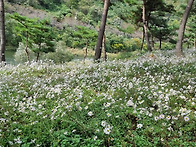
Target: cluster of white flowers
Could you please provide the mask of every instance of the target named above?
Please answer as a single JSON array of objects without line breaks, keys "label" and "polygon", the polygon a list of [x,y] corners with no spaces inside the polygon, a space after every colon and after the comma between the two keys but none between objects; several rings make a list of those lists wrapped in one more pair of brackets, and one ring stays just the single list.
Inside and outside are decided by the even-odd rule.
[{"label": "cluster of white flowers", "polygon": [[[142,129],[146,126],[142,121],[145,117],[155,120],[155,123],[162,121],[160,124],[172,130],[171,123],[175,121],[182,120],[187,123],[193,119],[192,115],[196,117],[196,113],[195,109],[190,109],[195,106],[196,100],[194,94],[196,91],[196,76],[188,72],[191,68],[184,71],[179,71],[178,67],[179,63],[185,65],[191,63],[196,63],[195,58],[188,54],[188,58],[182,59],[178,59],[174,57],[169,58],[161,55],[159,61],[150,61],[140,58],[138,60],[118,61],[109,61],[103,64],[98,64],[92,63],[83,65],[82,63],[74,64],[56,65],[44,63],[40,64],[32,64],[28,66],[22,65],[14,66],[8,65],[0,69],[0,101],[3,101],[0,105],[0,123],[3,124],[0,128],[0,137],[3,130],[8,130],[3,127],[10,123],[14,123],[11,118],[16,116],[9,116],[13,114],[31,115],[36,118],[33,121],[25,122],[27,126],[35,125],[41,120],[45,120],[49,119],[52,121],[58,119],[62,120],[69,117],[67,113],[71,114],[75,113],[82,114],[89,119],[88,125],[91,125],[91,119],[106,120],[101,122],[104,134],[110,134],[113,128],[110,120],[114,117],[116,119],[125,117],[115,111],[124,112],[128,112],[133,110],[134,115],[141,119],[141,122],[137,124],[137,128]],[[17,136],[13,143],[22,143],[21,138]],[[21,129],[14,128],[16,134],[19,135],[23,133]],[[187,85],[182,86],[175,83],[176,78],[181,83],[187,83]],[[96,140],[98,135],[95,134],[94,139]],[[74,133],[76,130],[68,132]],[[96,113],[103,113],[103,115],[98,114]],[[20,122],[15,122],[19,125]],[[163,121],[167,124],[162,124]],[[100,116],[102,118],[95,118]],[[8,134],[10,132],[3,132]]]},{"label": "cluster of white flowers", "polygon": [[102,127],[104,127],[103,132],[108,135],[109,134],[110,134],[113,127],[109,125],[106,121],[102,121],[101,124]]}]

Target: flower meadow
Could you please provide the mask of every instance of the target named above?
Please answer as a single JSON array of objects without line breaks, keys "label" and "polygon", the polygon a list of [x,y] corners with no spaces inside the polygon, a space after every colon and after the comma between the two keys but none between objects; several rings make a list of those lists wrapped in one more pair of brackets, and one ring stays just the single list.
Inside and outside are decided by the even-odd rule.
[{"label": "flower meadow", "polygon": [[49,146],[55,147],[59,146],[64,147],[100,147],[105,146],[124,147],[137,146],[135,147],[169,146],[173,147],[184,146],[196,146],[196,83],[196,50],[185,50],[186,58],[177,58],[172,51],[158,51],[154,53],[156,58],[150,58],[147,54],[131,60],[119,60],[97,63],[90,63],[84,64],[79,62],[56,65],[52,63],[32,63],[29,65],[7,65],[0,68],[0,147],[12,146],[16,147]]}]

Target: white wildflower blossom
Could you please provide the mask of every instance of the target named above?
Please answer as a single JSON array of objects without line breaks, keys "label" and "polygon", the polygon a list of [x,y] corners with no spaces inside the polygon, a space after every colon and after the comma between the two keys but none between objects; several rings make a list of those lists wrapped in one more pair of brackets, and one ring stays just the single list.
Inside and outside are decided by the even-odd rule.
[{"label": "white wildflower blossom", "polygon": [[184,119],[185,121],[189,121],[189,117],[187,116],[185,116]]},{"label": "white wildflower blossom", "polygon": [[90,110],[88,113],[89,116],[92,116],[93,114],[92,110],[91,112]]},{"label": "white wildflower blossom", "polygon": [[102,121],[101,124],[101,126],[105,127],[107,123],[105,122],[107,121]]},{"label": "white wildflower blossom", "polygon": [[143,126],[143,124],[137,124],[137,128],[142,128]]},{"label": "white wildflower blossom", "polygon": [[112,115],[109,113],[107,113],[107,116],[110,117]]},{"label": "white wildflower blossom", "polygon": [[105,134],[110,134],[111,131],[110,128],[106,128],[103,130]]},{"label": "white wildflower blossom", "polygon": [[93,140],[96,140],[97,138],[97,136],[95,136],[94,135]]},{"label": "white wildflower blossom", "polygon": [[134,106],[134,104],[132,100],[130,100],[125,104],[128,106]]},{"label": "white wildflower blossom", "polygon": [[163,115],[162,113],[159,117],[160,119],[164,119],[165,117],[164,113]]}]

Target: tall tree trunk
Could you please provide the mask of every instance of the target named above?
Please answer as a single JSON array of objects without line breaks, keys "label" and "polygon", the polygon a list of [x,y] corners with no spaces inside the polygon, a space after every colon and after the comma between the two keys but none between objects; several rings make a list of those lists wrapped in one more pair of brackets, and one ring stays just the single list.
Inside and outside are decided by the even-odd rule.
[{"label": "tall tree trunk", "polygon": [[87,38],[86,44],[86,48],[85,46],[84,53],[85,53],[84,56],[84,62],[85,64],[85,60],[87,56],[88,50],[88,42],[89,42]]},{"label": "tall tree trunk", "polygon": [[109,8],[110,0],[105,0],[104,3],[104,9],[102,15],[101,23],[98,35],[97,43],[95,53],[95,61],[96,61],[100,60],[102,47],[103,36],[104,34],[106,23],[108,11]]},{"label": "tall tree trunk", "polygon": [[144,26],[143,28],[142,41],[141,46],[141,50],[143,50],[144,39],[145,37]]},{"label": "tall tree trunk", "polygon": [[5,62],[5,46],[6,42],[5,39],[6,41],[5,34],[5,19],[4,4],[4,0],[0,0],[0,24],[1,22],[0,26],[1,24],[0,29],[1,40],[0,49],[0,63],[3,62]]},{"label": "tall tree trunk", "polygon": [[154,39],[153,34],[150,28],[147,26],[147,30],[148,29],[150,33],[151,43],[151,47],[154,51]]},{"label": "tall tree trunk", "polygon": [[107,55],[105,47],[105,42],[106,38],[104,33],[103,38],[102,46],[103,50],[103,57],[104,61],[107,61]]},{"label": "tall tree trunk", "polygon": [[29,62],[30,61],[28,49],[28,41],[29,35],[27,30],[26,35],[26,41],[25,50],[27,58],[27,62]]},{"label": "tall tree trunk", "polygon": [[196,34],[195,32],[194,44],[194,48],[196,49]]},{"label": "tall tree trunk", "polygon": [[[37,53],[36,62],[40,61],[39,60],[40,54],[40,52]],[[41,49],[41,43],[39,43],[39,52]]]},{"label": "tall tree trunk", "polygon": [[39,60],[40,54],[39,52],[37,53],[36,62],[40,61]]},{"label": "tall tree trunk", "polygon": [[146,43],[147,43],[147,47],[148,51],[150,51],[151,53],[152,49],[150,45],[148,33],[148,30],[146,16],[146,0],[143,0],[143,16],[142,17],[144,30]]},{"label": "tall tree trunk", "polygon": [[154,39],[152,33],[151,34],[151,44],[153,51],[154,49]]},{"label": "tall tree trunk", "polygon": [[184,56],[183,49],[182,51],[183,40],[185,29],[189,14],[193,4],[194,0],[189,0],[186,8],[182,18],[178,33],[178,40],[176,46],[176,55],[179,56]]},{"label": "tall tree trunk", "polygon": [[162,45],[162,40],[163,39],[159,38],[159,49],[161,49]]}]

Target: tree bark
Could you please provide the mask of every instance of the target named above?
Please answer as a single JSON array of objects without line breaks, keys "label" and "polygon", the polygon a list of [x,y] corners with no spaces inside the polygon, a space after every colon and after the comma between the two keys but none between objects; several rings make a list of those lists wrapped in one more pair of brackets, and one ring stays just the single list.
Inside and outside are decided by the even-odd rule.
[{"label": "tree bark", "polygon": [[162,47],[162,40],[163,39],[159,38],[159,47],[160,51]]},{"label": "tree bark", "polygon": [[28,49],[28,42],[29,34],[27,30],[26,35],[26,41],[25,50],[27,57],[27,62],[30,62],[29,54]]},{"label": "tree bark", "polygon": [[154,49],[154,39],[152,33],[151,34],[151,44],[153,51]]},{"label": "tree bark", "polygon": [[103,50],[103,57],[104,61],[107,61],[107,55],[105,47],[105,42],[106,38],[104,33],[103,38],[102,46]]},{"label": "tree bark", "polygon": [[40,53],[37,53],[36,62],[38,62],[39,61]]},{"label": "tree bark", "polygon": [[146,16],[146,0],[143,0],[143,16],[142,17],[144,30],[146,43],[147,43],[147,47],[148,51],[150,51],[151,53],[152,49],[150,45],[148,33],[148,30]]},{"label": "tree bark", "polygon": [[95,56],[94,60],[96,61],[100,60],[102,48],[103,37],[105,29],[107,18],[108,11],[110,2],[110,0],[105,0],[104,3],[104,9],[102,15],[101,23],[98,35],[97,43],[95,52]]},{"label": "tree bark", "polygon": [[193,4],[194,0],[189,0],[186,8],[182,18],[178,33],[178,38],[176,46],[176,55],[180,57],[181,55],[183,58],[184,54],[182,48],[184,35],[185,29],[189,14]]},{"label": "tree bark", "polygon": [[0,30],[1,38],[0,53],[0,63],[3,62],[5,62],[5,46],[6,42],[5,39],[6,41],[5,34],[5,19],[4,4],[4,0],[0,0],[0,18],[1,24],[0,28],[1,26]]},{"label": "tree bark", "polygon": [[196,34],[195,32],[194,44],[194,48],[196,49]]},{"label": "tree bark", "polygon": [[141,50],[143,50],[144,39],[145,37],[144,26],[143,28],[142,41],[141,46]]},{"label": "tree bark", "polygon": [[87,56],[88,52],[88,42],[89,42],[87,38],[86,45],[86,46],[84,50],[84,60],[83,60],[85,64],[85,60]]}]

